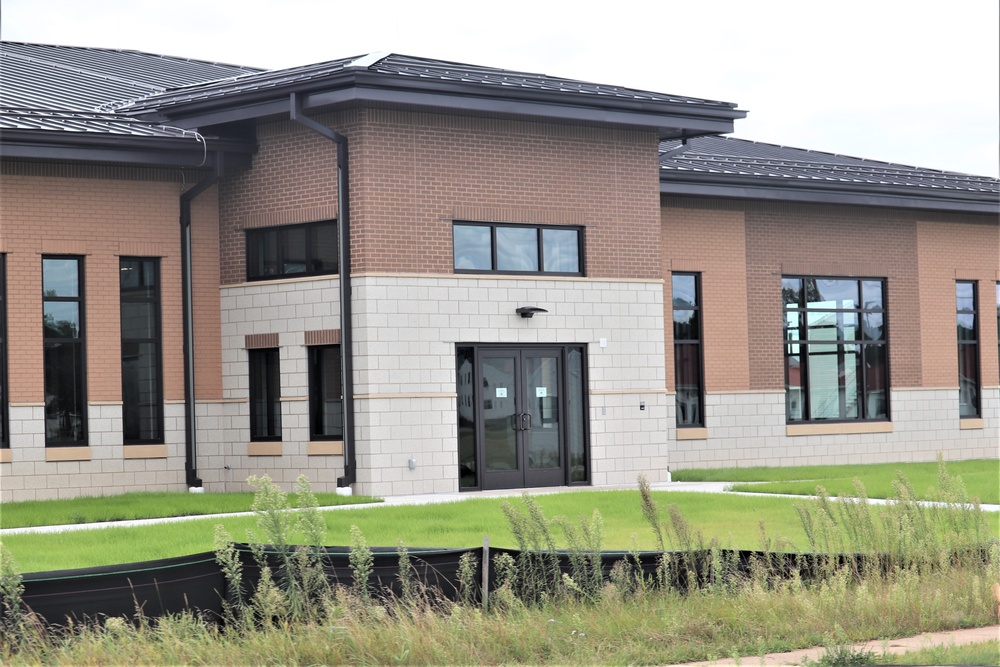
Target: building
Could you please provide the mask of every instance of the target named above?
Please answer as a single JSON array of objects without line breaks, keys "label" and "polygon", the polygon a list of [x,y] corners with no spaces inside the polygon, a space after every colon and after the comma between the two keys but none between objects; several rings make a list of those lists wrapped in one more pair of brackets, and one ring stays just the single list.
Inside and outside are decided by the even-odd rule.
[{"label": "building", "polygon": [[813,464],[997,457],[1000,438],[1000,235],[997,180],[726,138],[745,112],[728,103],[391,54],[373,54],[273,72],[129,51],[4,42],[0,51],[0,406],[0,496],[5,501],[157,489],[241,490],[248,474],[267,473],[286,486],[304,472],[318,489],[387,495],[533,486],[628,484],[642,473],[654,482],[683,467]]}]

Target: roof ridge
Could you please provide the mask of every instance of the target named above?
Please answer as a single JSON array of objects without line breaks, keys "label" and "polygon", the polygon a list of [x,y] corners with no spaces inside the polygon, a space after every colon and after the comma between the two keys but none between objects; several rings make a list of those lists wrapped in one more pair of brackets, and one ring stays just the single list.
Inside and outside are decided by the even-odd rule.
[{"label": "roof ridge", "polygon": [[387,51],[375,51],[362,56],[361,56],[343,67],[347,68],[361,68],[366,69],[395,54]]}]

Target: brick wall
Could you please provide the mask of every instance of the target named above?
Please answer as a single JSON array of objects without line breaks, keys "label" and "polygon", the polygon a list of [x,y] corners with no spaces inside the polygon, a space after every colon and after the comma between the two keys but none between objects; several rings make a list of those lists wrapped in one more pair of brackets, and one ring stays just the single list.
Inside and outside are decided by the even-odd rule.
[{"label": "brick wall", "polygon": [[[592,277],[660,278],[656,136],[643,132],[604,130],[564,125],[375,109],[361,109],[317,116],[316,120],[350,137],[353,272],[452,273],[452,220],[458,219],[586,226],[586,273]],[[337,217],[336,154],[334,143],[288,120],[261,124],[258,130],[259,150],[252,170],[226,178],[221,187],[221,283],[232,284],[245,281],[245,229]]]},{"label": "brick wall", "polygon": [[703,355],[705,367],[705,389],[709,392],[745,390],[749,388],[747,278],[745,270],[746,254],[743,203],[739,202],[674,198],[665,198],[661,213],[663,222],[664,300],[667,347],[666,358],[668,387],[674,388],[672,321],[671,271],[701,273]]}]

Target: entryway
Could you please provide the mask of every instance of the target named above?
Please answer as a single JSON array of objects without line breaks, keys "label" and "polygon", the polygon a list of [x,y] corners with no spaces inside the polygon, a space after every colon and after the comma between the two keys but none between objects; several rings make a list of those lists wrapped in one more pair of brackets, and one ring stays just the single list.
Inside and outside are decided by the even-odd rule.
[{"label": "entryway", "polygon": [[518,346],[460,345],[457,349],[457,366],[460,478],[462,490],[479,489],[483,490],[564,485],[589,482],[589,456],[586,411],[585,347],[581,345]]}]

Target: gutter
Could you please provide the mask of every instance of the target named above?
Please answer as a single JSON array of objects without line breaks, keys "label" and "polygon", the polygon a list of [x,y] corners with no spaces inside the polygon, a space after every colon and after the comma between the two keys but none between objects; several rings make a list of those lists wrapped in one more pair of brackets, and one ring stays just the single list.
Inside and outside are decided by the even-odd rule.
[{"label": "gutter", "polygon": [[193,200],[220,180],[223,174],[223,153],[217,152],[215,156],[213,173],[200,181],[189,190],[182,193],[180,199],[180,218],[183,330],[184,375],[185,427],[185,462],[186,484],[192,491],[201,489],[203,485],[197,473],[197,455],[194,354],[192,256],[191,217],[191,204]]},{"label": "gutter", "polygon": [[356,454],[354,422],[353,360],[352,349],[353,337],[351,297],[352,293],[351,282],[350,230],[349,205],[349,154],[347,137],[303,115],[301,94],[292,92],[289,101],[290,118],[337,144],[338,193],[338,241],[339,247],[341,350],[344,457],[345,455],[344,475],[336,480],[338,488],[350,488],[356,481]]}]

